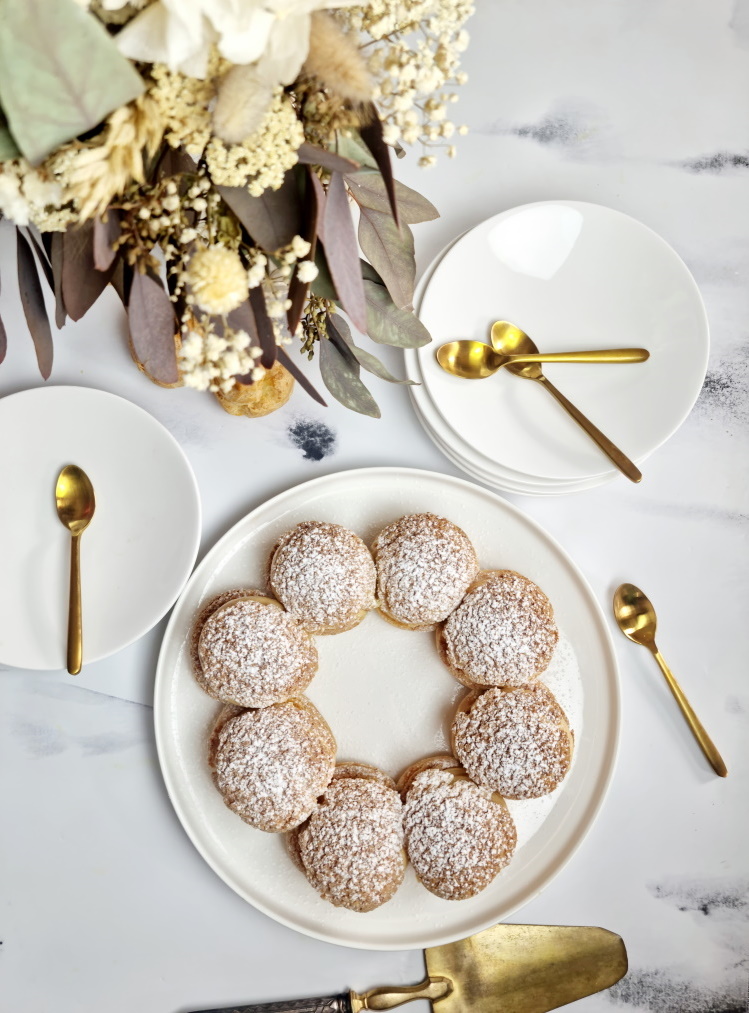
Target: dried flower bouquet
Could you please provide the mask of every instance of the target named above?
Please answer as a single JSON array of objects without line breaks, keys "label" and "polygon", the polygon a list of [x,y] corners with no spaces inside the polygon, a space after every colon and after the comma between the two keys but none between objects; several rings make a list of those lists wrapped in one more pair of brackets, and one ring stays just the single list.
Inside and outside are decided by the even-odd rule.
[{"label": "dried flower bouquet", "polygon": [[[109,284],[126,306],[132,355],[146,375],[163,386],[186,385],[213,392],[232,414],[262,414],[289,396],[293,377],[322,404],[293,351],[293,344],[311,358],[317,350],[323,382],[334,398],[358,412],[379,416],[377,405],[360,378],[361,369],[398,383],[372,352],[356,346],[348,322],[376,343],[406,347],[423,345],[430,337],[412,312],[415,265],[411,225],[438,216],[430,202],[392,177],[391,152],[405,153],[401,145],[421,144],[420,164],[430,166],[441,148],[452,158],[455,127],[447,112],[466,76],[458,69],[472,4],[463,0],[255,0],[0,0],[0,218],[16,226],[19,293],[43,377],[52,370],[53,343],[40,280],[43,275],[54,294],[56,326],[82,318]],[[7,336],[0,318],[0,362],[6,353]]]}]

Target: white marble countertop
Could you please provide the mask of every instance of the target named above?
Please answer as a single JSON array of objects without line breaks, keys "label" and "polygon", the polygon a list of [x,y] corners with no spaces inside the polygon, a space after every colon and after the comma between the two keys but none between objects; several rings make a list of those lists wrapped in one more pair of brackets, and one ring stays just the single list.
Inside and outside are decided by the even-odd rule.
[{"label": "white marble countertop", "polygon": [[[582,568],[603,604],[625,578],[645,587],[660,611],[659,643],[725,757],[731,774],[723,781],[710,773],[649,656],[617,635],[623,695],[622,741],[617,772],[600,818],[562,875],[515,916],[519,922],[598,924],[620,932],[628,947],[632,971],[615,990],[579,1002],[581,1012],[738,1013],[746,1008],[749,922],[747,625],[749,394],[749,161],[746,126],[749,85],[749,3],[745,0],[685,4],[679,0],[479,1],[465,66],[471,77],[457,110],[473,132],[460,142],[458,159],[422,174],[412,158],[398,164],[399,176],[434,200],[443,218],[415,229],[422,266],[450,239],[494,212],[529,201],[563,197],[601,202],[631,214],[664,235],[690,266],[706,300],[712,331],[711,369],[699,403],[681,430],[649,460],[641,487],[621,481],[572,497],[514,500],[557,538]],[[163,1013],[417,981],[423,972],[420,952],[365,952],[323,944],[278,925],[242,902],[201,860],[171,810],[159,772],[149,703],[163,623],[139,642],[73,680],[65,674],[1,672],[0,1006],[11,1013]],[[234,420],[203,394],[154,388],[131,365],[124,341],[122,312],[109,292],[83,322],[58,334],[52,383],[94,386],[123,395],[150,411],[180,440],[198,477],[204,508],[203,554],[243,513],[269,496],[308,478],[351,467],[395,463],[456,473],[419,428],[404,390],[374,381],[384,419],[374,422],[334,406],[324,411],[298,390],[286,410],[261,421]],[[16,295],[5,281],[1,309],[12,340],[0,374],[0,395],[40,384]],[[309,459],[288,435],[291,425],[320,421],[335,435],[322,460]],[[6,279],[12,274],[12,230],[0,227],[0,261]]]}]

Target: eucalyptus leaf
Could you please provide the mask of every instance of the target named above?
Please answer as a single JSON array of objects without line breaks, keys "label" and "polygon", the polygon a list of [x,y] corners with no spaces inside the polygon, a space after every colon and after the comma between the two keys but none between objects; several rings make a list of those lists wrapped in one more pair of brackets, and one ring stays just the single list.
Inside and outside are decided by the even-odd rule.
[{"label": "eucalyptus leaf", "polygon": [[30,163],[35,164],[60,145],[96,127],[115,109],[130,102],[143,92],[145,84],[133,66],[118,50],[114,40],[99,21],[73,0],[1,0],[0,5],[0,101],[16,144]]},{"label": "eucalyptus leaf", "polygon": [[305,142],[300,147],[297,152],[300,164],[309,165],[319,165],[331,171],[337,171],[345,174],[355,171],[360,167],[360,163],[356,160],[349,159],[326,149],[317,147]]},{"label": "eucalyptus leaf", "polygon": [[361,367],[371,373],[388,382],[396,384],[413,385],[417,382],[407,379],[401,380],[394,376],[376,356],[364,349],[358,347],[354,342],[349,328],[345,320],[337,314],[333,314],[328,319],[329,337],[331,332],[331,324],[340,339],[346,346]]},{"label": "eucalyptus leaf", "polygon": [[363,280],[366,281],[371,281],[376,284],[384,287],[385,284],[382,278],[376,270],[366,261],[360,258],[360,268]]},{"label": "eucalyptus leaf", "polygon": [[359,135],[353,131],[349,137],[339,133],[336,142],[336,152],[341,156],[351,161],[359,163],[360,166],[369,168],[377,171],[377,163],[371,152]]},{"label": "eucalyptus leaf", "polygon": [[0,318],[0,364],[4,360],[7,349],[7,333],[1,316]]},{"label": "eucalyptus leaf", "polygon": [[68,229],[63,235],[62,264],[62,297],[66,312],[74,322],[81,319],[98,299],[111,278],[113,265],[105,271],[96,269],[94,258],[94,221],[88,221],[77,227]]},{"label": "eucalyptus leaf", "polygon": [[62,287],[63,251],[64,244],[63,233],[55,232],[53,233],[44,233],[42,239],[47,241],[44,246],[48,251],[53,277],[53,282],[55,298],[55,322],[58,329],[62,328],[65,324],[67,315],[64,303]]},{"label": "eucalyptus leaf", "polygon": [[29,241],[33,248],[40,266],[44,274],[51,291],[54,292],[54,279],[52,269],[46,253],[35,237],[30,228],[27,228],[27,236]]},{"label": "eucalyptus leaf", "polygon": [[0,162],[17,158],[21,154],[6,124],[0,121]]},{"label": "eucalyptus leaf", "polygon": [[[1,317],[0,318],[0,364],[4,360],[7,350],[7,333]],[[0,281],[1,283],[1,276]]]},{"label": "eucalyptus leaf", "polygon": [[160,280],[148,273],[135,270],[128,298],[128,314],[130,338],[134,355],[147,374],[159,383],[170,385],[178,382],[179,376],[176,357],[175,336],[178,325],[172,304]]},{"label": "eucalyptus leaf", "polygon": [[304,372],[295,364],[288,354],[283,348],[279,347],[277,353],[278,362],[287,370],[307,393],[316,401],[324,407],[327,407],[327,403],[311,383]]},{"label": "eucalyptus leaf", "polygon": [[194,160],[184,148],[180,147],[174,148],[167,144],[157,159],[155,170],[156,179],[180,175],[192,175],[197,173],[197,166]]},{"label": "eucalyptus leaf", "polygon": [[[358,173],[345,176],[347,185],[356,203],[386,214],[390,208],[386,184],[382,176],[376,173]],[[414,190],[395,180],[394,190],[401,221],[412,224],[433,220],[439,217],[439,212],[427,199]]]},{"label": "eucalyptus leaf", "polygon": [[[314,261],[318,234],[324,213],[325,201],[325,192],[319,179],[312,169],[307,168],[304,193],[304,229],[301,236],[310,244],[310,251],[305,259]],[[287,313],[287,323],[290,334],[294,334],[300,322],[310,288],[310,283],[301,281],[299,277],[299,263],[295,264],[288,295],[291,305]]]},{"label": "eucalyptus leaf", "polygon": [[367,303],[368,326],[367,333],[371,340],[381,344],[407,348],[421,347],[431,342],[431,336],[421,321],[414,315],[413,311],[399,308],[393,302],[387,290],[384,286],[365,279],[364,284]]},{"label": "eucalyptus leaf", "polygon": [[320,342],[320,369],[323,382],[333,397],[346,407],[365,415],[380,419],[381,413],[371,394],[359,378],[359,366],[353,356],[341,351],[332,340],[324,338]]},{"label": "eucalyptus leaf", "polygon": [[334,302],[337,301],[338,297],[330,272],[325,252],[322,244],[318,243],[315,254],[315,264],[318,269],[318,274],[311,284],[311,290],[314,295]]},{"label": "eucalyptus leaf", "polygon": [[[126,311],[131,286],[134,273],[134,268],[126,262],[125,258],[119,257],[114,263],[110,283]],[[178,305],[175,303],[175,316],[178,310]]]},{"label": "eucalyptus leaf", "polygon": [[268,370],[272,367],[276,359],[277,348],[274,329],[268,313],[262,286],[259,285],[249,290],[249,302],[252,310],[259,345],[262,350],[261,364]]},{"label": "eucalyptus leaf", "polygon": [[291,243],[294,236],[299,234],[302,227],[302,210],[296,176],[293,170],[288,170],[279,190],[266,189],[259,197],[252,196],[246,188],[221,186],[215,188],[255,242],[266,252],[271,253]]},{"label": "eucalyptus leaf", "polygon": [[[240,306],[231,311],[227,315],[227,322],[230,327],[235,330],[243,330],[249,335],[254,345],[258,345],[258,334],[254,315],[248,298]],[[223,322],[218,319],[216,320],[217,332],[223,334]]]},{"label": "eucalyptus leaf", "polygon": [[17,259],[19,292],[24,313],[34,345],[39,369],[44,380],[48,379],[51,373],[53,358],[53,346],[50,326],[46,311],[42,290],[31,246],[20,231],[16,228],[17,242]]},{"label": "eucalyptus leaf", "polygon": [[328,188],[324,212],[324,239],[326,258],[339,300],[354,323],[361,331],[367,330],[366,305],[359,263],[359,250],[345,183],[341,174],[333,171]]},{"label": "eucalyptus leaf", "polygon": [[115,210],[110,208],[106,214],[106,222],[98,216],[94,219],[93,234],[93,255],[94,267],[99,271],[107,271],[111,266],[117,254],[114,248],[114,244],[119,238],[121,231],[119,213]]},{"label": "eucalyptus leaf", "polygon": [[372,153],[384,181],[391,211],[396,224],[399,224],[399,211],[396,198],[390,153],[390,147],[384,142],[382,123],[374,103],[369,105],[369,119],[360,127],[360,134],[364,142]]},{"label": "eucalyptus leaf", "polygon": [[410,309],[413,299],[416,270],[413,236],[409,227],[404,224],[399,228],[389,213],[378,211],[362,206],[359,224],[358,235],[362,251],[382,278],[396,306]]}]

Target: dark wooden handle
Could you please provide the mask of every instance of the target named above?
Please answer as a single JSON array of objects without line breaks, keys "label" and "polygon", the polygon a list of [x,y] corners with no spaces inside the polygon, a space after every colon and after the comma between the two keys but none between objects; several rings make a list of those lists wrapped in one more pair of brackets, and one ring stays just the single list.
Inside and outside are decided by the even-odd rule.
[{"label": "dark wooden handle", "polygon": [[331,996],[275,1001],[257,1004],[239,1005],[208,1010],[192,1011],[192,1013],[352,1013],[348,994]]}]

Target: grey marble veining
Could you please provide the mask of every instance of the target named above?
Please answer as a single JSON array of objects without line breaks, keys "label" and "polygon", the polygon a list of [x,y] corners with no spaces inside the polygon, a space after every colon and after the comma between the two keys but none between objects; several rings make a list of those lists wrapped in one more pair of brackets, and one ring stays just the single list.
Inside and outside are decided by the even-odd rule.
[{"label": "grey marble veining", "polygon": [[[623,934],[632,971],[616,989],[576,1004],[581,1013],[737,1013],[746,1009],[749,894],[748,810],[749,500],[749,0],[585,0],[479,1],[465,66],[471,76],[455,115],[471,127],[457,158],[423,174],[410,158],[398,163],[398,174],[439,206],[443,217],[415,229],[419,262],[424,267],[446,242],[489,215],[520,203],[557,197],[601,202],[632,215],[665,236],[693,271],[708,306],[712,344],[707,382],[694,411],[679,432],[648,461],[640,488],[617,482],[581,495],[550,500],[509,497],[550,531],[578,562],[604,605],[622,579],[642,584],[659,609],[659,644],[729,764],[728,780],[711,776],[649,655],[620,638],[616,642],[622,676],[623,726],[618,767],[602,814],[560,877],[517,914],[518,921],[600,924]],[[18,1013],[163,1013],[420,979],[423,969],[419,953],[373,953],[339,948],[298,935],[252,910],[214,875],[189,842],[171,809],[158,768],[150,703],[163,621],[140,642],[72,679],[57,673],[0,672],[0,876],[0,1007]],[[372,381],[384,418],[379,422],[315,404],[298,389],[285,412],[253,421],[230,419],[204,394],[153,388],[131,365],[118,301],[107,294],[82,324],[68,325],[56,339],[54,381],[111,389],[146,408],[177,437],[196,471],[205,510],[201,556],[241,516],[268,497],[306,479],[350,467],[397,463],[456,474],[417,425],[404,390]],[[1,295],[10,348],[0,371],[0,395],[40,383],[16,296],[8,279]],[[0,226],[0,265],[5,279],[12,275],[13,247],[9,230]],[[379,349],[395,373],[400,356]],[[704,607],[695,615],[695,595],[705,594]]]}]

